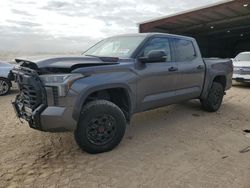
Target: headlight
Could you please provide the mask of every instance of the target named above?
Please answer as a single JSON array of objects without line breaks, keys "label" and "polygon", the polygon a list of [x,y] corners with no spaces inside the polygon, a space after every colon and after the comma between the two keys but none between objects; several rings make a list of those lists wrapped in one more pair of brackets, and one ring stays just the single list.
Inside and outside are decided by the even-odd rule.
[{"label": "headlight", "polygon": [[84,77],[82,74],[55,74],[53,75],[50,74],[46,75],[41,75],[40,78],[45,86],[52,87],[56,87],[58,88],[58,92],[59,96],[65,96],[67,92],[70,88],[73,82],[78,79]]},{"label": "headlight", "polygon": [[40,77],[42,81],[45,85],[50,85],[51,83],[51,85],[63,83],[69,81],[67,80],[71,80],[77,77],[77,79],[80,75],[82,78],[82,75],[76,74],[58,74],[54,75],[41,75]]}]

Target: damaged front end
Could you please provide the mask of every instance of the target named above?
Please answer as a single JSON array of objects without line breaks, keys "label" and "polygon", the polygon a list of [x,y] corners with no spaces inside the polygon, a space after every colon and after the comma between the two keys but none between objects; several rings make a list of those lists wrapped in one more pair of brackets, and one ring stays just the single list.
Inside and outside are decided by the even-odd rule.
[{"label": "damaged front end", "polygon": [[[49,132],[63,132],[76,130],[77,122],[72,116],[76,101],[79,96],[79,92],[75,91],[73,86],[77,80],[84,79],[85,77],[89,77],[90,73],[89,69],[92,67],[110,65],[114,65],[118,62],[105,62],[99,58],[82,56],[84,57],[56,57],[39,60],[34,60],[16,59],[17,64],[12,71],[20,91],[16,98],[12,103],[18,117],[25,120],[29,123],[30,127],[39,130]],[[81,71],[76,71],[77,69],[81,69]]]},{"label": "damaged front end", "polygon": [[73,107],[76,97],[78,94],[70,89],[72,85],[75,80],[85,77],[81,74],[73,73],[58,72],[58,68],[55,72],[50,72],[39,69],[35,64],[31,62],[27,62],[23,61],[18,65],[14,67],[12,71],[19,89],[19,93],[16,97],[12,104],[16,113],[18,117],[28,122],[30,127],[38,130],[52,132],[58,132],[71,131],[76,126],[76,122],[72,118],[72,113]]},{"label": "damaged front end", "polygon": [[41,112],[46,108],[47,104],[46,93],[43,84],[38,75],[37,72],[29,68],[20,66],[16,66],[12,71],[15,77],[15,81],[17,82],[20,92],[19,93],[16,97],[12,104],[16,112],[18,117],[23,119],[27,121],[29,123],[30,127],[36,129],[41,130],[40,117]]}]

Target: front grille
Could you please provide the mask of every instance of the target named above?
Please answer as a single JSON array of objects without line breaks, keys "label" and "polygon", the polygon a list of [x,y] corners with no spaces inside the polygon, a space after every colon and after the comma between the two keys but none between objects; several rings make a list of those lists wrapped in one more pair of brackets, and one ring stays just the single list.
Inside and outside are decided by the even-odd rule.
[{"label": "front grille", "polygon": [[19,66],[12,68],[12,71],[14,75],[15,81],[16,81],[20,92],[19,93],[16,97],[12,104],[16,113],[18,117],[26,120],[32,128],[40,130],[42,130],[40,119],[41,114],[47,106],[47,97],[45,89],[42,82],[41,81],[37,72],[36,71],[26,67]]},{"label": "front grille", "polygon": [[32,109],[33,110],[40,105],[42,101],[40,100],[39,99],[40,96],[37,93],[35,89],[32,85],[22,85],[21,94],[23,97],[23,102],[24,106],[26,106]]},{"label": "front grille", "polygon": [[13,69],[14,77],[15,75],[15,80],[17,83],[20,91],[16,98],[15,103],[18,109],[19,113],[19,117],[26,119],[30,123],[33,117],[35,112],[43,106],[47,105],[46,94],[45,90],[39,77],[37,73],[33,70],[26,68],[21,67],[18,69]]},{"label": "front grille", "polygon": [[20,114],[22,118],[26,120],[32,124],[31,121],[33,112],[41,105],[46,103],[45,101],[43,89],[37,86],[39,86],[39,81],[38,83],[32,78],[31,77],[33,85],[29,84],[18,83],[20,91],[20,92],[16,99],[17,104],[19,107]]}]

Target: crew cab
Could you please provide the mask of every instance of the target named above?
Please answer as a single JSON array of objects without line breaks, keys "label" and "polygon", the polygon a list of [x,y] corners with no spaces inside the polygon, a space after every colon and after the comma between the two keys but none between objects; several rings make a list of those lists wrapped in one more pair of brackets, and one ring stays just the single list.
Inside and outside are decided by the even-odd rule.
[{"label": "crew cab", "polygon": [[84,150],[90,153],[99,153],[111,150],[119,144],[124,135],[126,127],[133,114],[152,109],[192,99],[199,99],[203,108],[207,111],[214,112],[220,108],[225,93],[232,85],[233,68],[231,59],[203,59],[195,39],[183,36],[157,33],[145,33],[114,36],[103,40],[92,47],[80,56],[66,56],[24,59],[20,58],[15,59],[18,64],[13,70],[20,92],[12,103],[18,117],[26,120],[30,127],[38,130],[51,132],[74,131],[75,139],[78,145]]}]

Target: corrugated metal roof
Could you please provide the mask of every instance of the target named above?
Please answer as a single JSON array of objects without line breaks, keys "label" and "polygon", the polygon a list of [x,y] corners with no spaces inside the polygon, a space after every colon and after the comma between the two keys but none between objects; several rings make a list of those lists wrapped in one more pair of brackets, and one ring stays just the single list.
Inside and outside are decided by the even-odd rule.
[{"label": "corrugated metal roof", "polygon": [[147,20],[143,22],[138,23],[138,25],[140,25],[146,23],[157,21],[159,20],[168,18],[176,16],[187,13],[193,12],[199,10],[201,10],[207,8],[212,7],[223,4],[227,2],[235,1],[233,0],[222,0],[224,1],[219,1],[219,2],[203,6],[198,7],[191,9],[176,13],[165,16],[160,17],[148,20]]},{"label": "corrugated metal roof", "polygon": [[170,33],[181,34],[198,37],[207,36],[231,37],[236,36],[243,35],[250,34],[250,0],[238,0],[234,1],[230,0],[221,2],[207,6],[201,7],[195,9],[164,17],[152,20],[145,22],[139,24],[139,28],[140,32],[165,32]]}]

